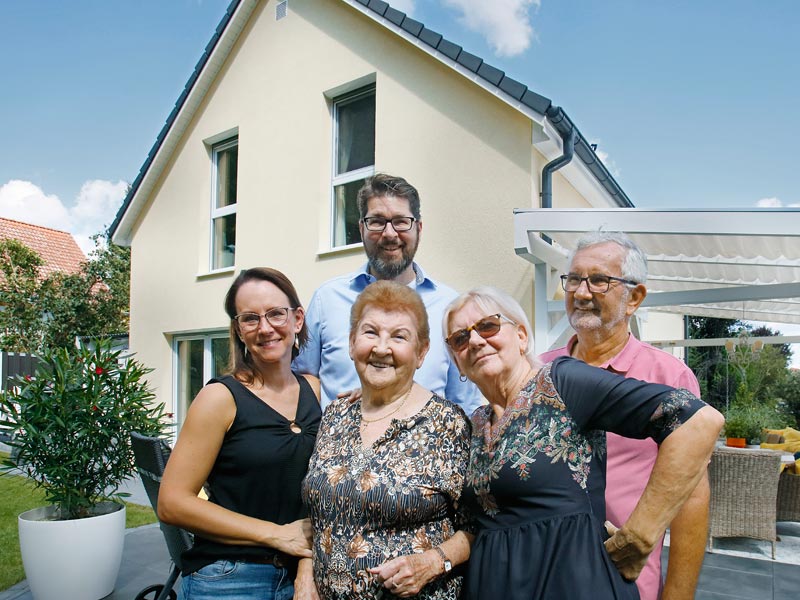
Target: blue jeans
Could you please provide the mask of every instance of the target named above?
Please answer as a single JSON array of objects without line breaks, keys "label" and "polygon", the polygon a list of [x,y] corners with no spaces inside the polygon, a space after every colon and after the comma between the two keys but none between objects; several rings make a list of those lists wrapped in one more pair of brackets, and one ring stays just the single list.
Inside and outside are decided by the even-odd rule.
[{"label": "blue jeans", "polygon": [[224,560],[220,560],[204,567],[182,579],[182,592],[185,600],[253,600],[292,600],[294,593],[293,582],[287,570],[270,565]]}]

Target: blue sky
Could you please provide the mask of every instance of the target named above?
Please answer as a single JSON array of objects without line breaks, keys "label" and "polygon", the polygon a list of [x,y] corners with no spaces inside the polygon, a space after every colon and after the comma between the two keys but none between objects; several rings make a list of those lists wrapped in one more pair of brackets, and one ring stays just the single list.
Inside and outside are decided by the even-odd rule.
[{"label": "blue sky", "polygon": [[[800,169],[795,164],[795,146],[800,135],[800,68],[800,2],[789,0],[683,0],[664,2],[633,0],[393,0],[392,4],[518,79],[566,110],[588,140],[598,143],[601,156],[634,203],[643,207],[741,207],[800,204]],[[126,185],[134,179],[165,120],[230,1],[226,0],[1,0],[0,72],[3,81],[0,96],[0,215],[71,231],[86,249],[88,236],[112,222]]]},{"label": "blue sky", "polygon": [[[800,55],[800,3],[792,0],[646,2],[635,0],[496,0],[395,0],[392,4],[499,67],[564,108],[589,140],[597,143],[607,165],[637,206],[668,207],[739,207],[800,204],[800,170],[794,164],[794,146],[800,134],[798,59]],[[0,158],[0,216],[32,220],[74,232],[81,240],[112,220],[126,183],[132,181],[227,6],[229,0],[38,0],[5,0],[0,3],[0,67],[4,90],[0,97],[0,130],[3,140]]]}]

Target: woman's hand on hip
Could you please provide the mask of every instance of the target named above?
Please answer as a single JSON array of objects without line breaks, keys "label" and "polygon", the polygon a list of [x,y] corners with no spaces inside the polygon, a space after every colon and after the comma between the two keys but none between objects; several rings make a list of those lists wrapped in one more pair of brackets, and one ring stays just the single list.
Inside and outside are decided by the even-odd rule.
[{"label": "woman's hand on hip", "polygon": [[418,594],[423,587],[443,572],[442,561],[436,552],[430,550],[423,553],[406,555],[389,560],[374,568],[368,570],[388,590],[395,596],[408,597]]}]

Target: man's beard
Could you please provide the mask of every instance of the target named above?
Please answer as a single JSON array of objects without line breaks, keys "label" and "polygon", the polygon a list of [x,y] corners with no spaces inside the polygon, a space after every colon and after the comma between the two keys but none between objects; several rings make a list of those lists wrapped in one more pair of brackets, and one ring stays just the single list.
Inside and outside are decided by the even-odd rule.
[{"label": "man's beard", "polygon": [[401,251],[401,258],[394,260],[385,260],[380,257],[381,247],[376,247],[373,253],[368,254],[368,261],[370,270],[377,279],[386,280],[393,280],[400,276],[411,264],[413,260],[416,248],[410,249],[406,244]]}]

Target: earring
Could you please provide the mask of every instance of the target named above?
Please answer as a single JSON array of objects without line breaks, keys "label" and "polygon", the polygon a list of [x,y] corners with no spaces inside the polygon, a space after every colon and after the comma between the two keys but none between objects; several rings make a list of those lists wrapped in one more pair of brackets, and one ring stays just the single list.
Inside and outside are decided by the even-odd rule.
[{"label": "earring", "polygon": [[467,377],[463,374],[460,374],[459,379],[461,382],[465,382],[467,381]]},{"label": "earring", "polygon": [[245,358],[247,358],[248,353],[248,349],[246,345],[244,345],[244,348],[243,353]]}]

